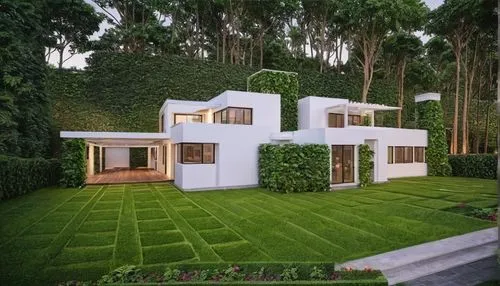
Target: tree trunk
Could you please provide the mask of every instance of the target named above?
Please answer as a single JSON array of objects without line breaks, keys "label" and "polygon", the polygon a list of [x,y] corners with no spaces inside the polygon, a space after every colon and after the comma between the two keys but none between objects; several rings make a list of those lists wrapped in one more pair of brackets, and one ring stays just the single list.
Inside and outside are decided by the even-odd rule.
[{"label": "tree trunk", "polygon": [[252,67],[253,65],[253,53],[254,47],[253,40],[254,39],[250,38],[250,53],[249,66]]},{"label": "tree trunk", "polygon": [[477,154],[479,153],[480,133],[480,126],[479,122],[480,114],[480,102],[482,85],[481,82],[481,76],[479,78],[479,86],[477,95],[476,110],[475,128],[473,142],[473,152]]},{"label": "tree trunk", "polygon": [[486,120],[485,131],[484,140],[485,140],[484,144],[484,148],[483,153],[487,153],[488,151],[488,143],[489,137],[488,139],[489,125],[489,119],[490,107],[488,104],[486,112]]},{"label": "tree trunk", "polygon": [[63,66],[63,59],[64,49],[62,48],[58,48],[59,58],[58,64],[58,68],[61,70]]},{"label": "tree trunk", "polygon": [[263,66],[263,48],[264,42],[263,40],[264,34],[262,33],[259,38],[260,54],[260,67],[262,70]]},{"label": "tree trunk", "polygon": [[402,112],[404,97],[404,82],[405,72],[406,60],[405,62],[404,58],[398,67],[398,73],[397,71],[398,79],[398,107],[400,108],[397,113],[397,124],[398,128],[401,128],[402,124]]},{"label": "tree trunk", "polygon": [[458,140],[458,112],[459,112],[458,108],[459,102],[460,80],[460,63],[461,59],[460,54],[461,53],[460,48],[456,48],[455,57],[456,55],[456,77],[455,88],[454,111],[453,122],[452,133],[452,137],[450,143],[450,154],[457,154]]},{"label": "tree trunk", "polygon": [[223,33],[222,46],[222,63],[225,63],[226,55],[226,35],[227,34]]},{"label": "tree trunk", "polygon": [[469,81],[467,64],[468,58],[468,50],[467,46],[465,50],[464,81],[464,94],[462,108],[462,135],[461,154],[466,154],[468,153],[467,134],[467,129],[468,111],[467,113],[468,101]]}]

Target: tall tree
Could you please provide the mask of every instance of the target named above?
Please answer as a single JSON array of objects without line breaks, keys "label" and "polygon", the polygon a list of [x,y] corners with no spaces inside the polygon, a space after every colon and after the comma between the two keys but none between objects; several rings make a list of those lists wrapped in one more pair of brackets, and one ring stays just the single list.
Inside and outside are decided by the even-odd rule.
[{"label": "tall tree", "polygon": [[362,67],[364,76],[361,97],[361,102],[367,102],[368,97],[368,93],[373,77],[375,63],[379,56],[382,44],[390,31],[397,31],[401,29],[408,31],[419,29],[423,23],[428,10],[424,3],[420,0],[346,0],[340,2],[343,19],[347,19],[346,27],[349,40],[355,49],[359,50],[362,58],[356,58]]},{"label": "tall tree", "polygon": [[417,36],[404,32],[398,32],[388,37],[384,44],[384,52],[388,58],[390,58],[396,67],[396,76],[398,88],[398,105],[401,109],[398,110],[397,119],[397,125],[400,129],[402,125],[402,113],[404,97],[405,70],[408,62],[414,59],[422,53],[423,49],[422,43]]},{"label": "tall tree", "polygon": [[[458,124],[460,83],[460,78],[462,63],[462,56],[463,50],[467,45],[477,28],[475,24],[475,19],[479,5],[479,1],[475,0],[446,0],[443,4],[431,12],[427,26],[427,31],[434,34],[442,36],[451,43],[455,57],[456,66],[455,89],[454,109],[452,133],[450,144],[450,153],[454,154],[458,153]],[[464,98],[464,102],[469,99]]]},{"label": "tall tree", "polygon": [[[46,25],[48,30],[52,32],[49,38],[49,44],[47,50],[46,57],[47,63],[54,50],[59,54],[58,66],[60,70],[64,63],[69,59],[77,52],[84,52],[87,46],[90,36],[99,30],[99,24],[104,20],[104,15],[97,13],[91,5],[86,3],[82,0],[47,0],[46,9],[43,14],[48,16]],[[70,55],[64,59],[64,54],[68,47]]]}]

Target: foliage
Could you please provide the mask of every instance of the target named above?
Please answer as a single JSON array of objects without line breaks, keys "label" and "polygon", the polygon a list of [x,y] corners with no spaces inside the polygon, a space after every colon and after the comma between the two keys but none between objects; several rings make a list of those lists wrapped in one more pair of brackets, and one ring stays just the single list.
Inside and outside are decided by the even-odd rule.
[{"label": "foliage", "polygon": [[6,0],[0,0],[1,9],[0,20],[0,36],[2,44],[0,50],[0,154],[27,157],[39,157],[48,155],[50,122],[48,97],[44,91],[44,84],[46,69],[44,61],[44,48],[43,44],[45,33],[38,10],[42,7],[45,1],[36,1],[20,0],[16,1]]},{"label": "foliage", "polygon": [[298,114],[298,103],[299,83],[298,78],[296,73],[283,72],[268,70],[262,70],[252,75],[248,79],[248,90],[253,92],[272,93],[280,94],[281,104],[281,131],[292,131],[297,130]]},{"label": "foliage", "polygon": [[[83,72],[61,71],[52,70],[48,77],[47,92],[51,97],[54,122],[57,128],[62,130],[117,131],[156,132],[158,128],[158,117],[152,116],[152,112],[159,110],[166,99],[199,100],[208,100],[226,90],[246,90],[247,78],[258,70],[240,65],[228,65],[207,61],[200,61],[174,56],[150,56],[139,54],[93,53],[88,71]],[[323,73],[303,71],[298,74],[300,86],[300,96],[316,96],[346,98],[353,100],[357,98],[361,89],[358,76],[345,74]],[[390,105],[395,105],[395,88],[393,82],[380,79],[375,81],[371,89],[371,97],[373,102]]]},{"label": "foliage", "polygon": [[[82,0],[46,0],[47,4],[43,12],[47,19],[46,27],[49,32],[48,45],[47,62],[53,52],[57,51],[59,57],[57,66],[61,69],[64,62],[70,58],[76,53],[82,53],[87,51],[88,47],[89,37],[95,32],[99,31],[99,24],[103,21],[104,17],[101,13],[96,13],[93,7],[89,4]],[[68,46],[70,56],[64,60],[63,56],[65,51],[68,52]]]},{"label": "foliage", "polygon": [[496,208],[487,208],[472,206],[471,203],[467,204],[463,203],[459,204],[459,205],[444,209],[444,210],[463,215],[491,221],[497,221],[497,215],[498,209]]},{"label": "foliage", "polygon": [[311,280],[325,280],[326,278],[326,274],[322,268],[320,267],[314,266],[309,276]]},{"label": "foliage", "polygon": [[497,179],[497,156],[492,154],[468,154],[466,155],[449,155],[448,158],[451,168],[451,176],[468,177],[480,178],[489,179]]},{"label": "foliage", "polygon": [[280,275],[280,280],[285,281],[293,281],[298,280],[299,277],[298,272],[298,268],[296,267],[291,267],[289,268],[285,268]]},{"label": "foliage", "polygon": [[145,167],[149,166],[148,165],[147,158],[148,160],[148,153],[147,155],[148,148],[130,148],[130,168]]},{"label": "foliage", "polygon": [[372,181],[372,172],[374,168],[374,164],[373,159],[374,153],[367,144],[362,144],[358,146],[359,160],[358,169],[360,186],[365,187],[369,185]]},{"label": "foliage", "polygon": [[426,150],[426,160],[428,168],[428,175],[433,176],[447,176],[451,174],[451,168],[447,158],[448,150],[444,125],[443,114],[441,103],[438,101],[429,100],[431,101],[418,102],[417,107],[417,124],[419,129],[426,129],[428,132],[428,146]]},{"label": "foliage", "polygon": [[121,284],[126,283],[130,283],[139,282],[139,278],[141,278],[141,270],[135,266],[131,265],[124,265],[112,271],[108,274],[104,275],[98,282],[100,284],[106,284],[119,283]]},{"label": "foliage", "polygon": [[85,143],[83,139],[70,139],[64,141],[62,146],[61,163],[62,171],[61,178],[60,182],[62,186],[67,187],[79,187],[85,184],[86,176],[86,150]]},{"label": "foliage", "polygon": [[263,187],[271,191],[288,193],[297,192],[309,192],[330,191],[330,153],[327,145],[315,144],[308,144],[304,145],[292,144],[279,145],[267,144],[263,144],[259,146],[259,184]]},{"label": "foliage", "polygon": [[52,186],[58,184],[60,173],[60,162],[54,159],[48,160],[40,158],[26,159],[14,157],[0,156],[0,200],[7,199],[22,195],[48,186]]}]

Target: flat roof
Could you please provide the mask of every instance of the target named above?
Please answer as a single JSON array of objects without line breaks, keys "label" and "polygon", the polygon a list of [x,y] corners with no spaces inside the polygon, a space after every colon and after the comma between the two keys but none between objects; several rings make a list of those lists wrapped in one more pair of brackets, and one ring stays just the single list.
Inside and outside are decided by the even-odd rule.
[{"label": "flat roof", "polygon": [[164,133],[131,132],[102,132],[80,131],[60,131],[60,138],[73,139],[83,139],[89,142],[97,145],[110,146],[145,146],[158,144],[159,141],[166,140],[170,138],[168,134]]}]

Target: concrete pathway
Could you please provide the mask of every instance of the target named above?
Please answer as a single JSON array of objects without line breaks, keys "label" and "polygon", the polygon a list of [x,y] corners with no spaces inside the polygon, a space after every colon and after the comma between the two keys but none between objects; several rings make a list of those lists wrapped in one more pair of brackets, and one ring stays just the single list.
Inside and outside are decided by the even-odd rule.
[{"label": "concrete pathway", "polygon": [[490,257],[478,261],[456,267],[443,271],[403,283],[407,286],[474,286],[486,281],[495,280],[500,280],[500,268],[496,257]]},{"label": "concrete pathway", "polygon": [[367,266],[372,268],[381,270],[388,280],[390,285],[413,280],[450,269],[475,262],[495,256],[498,245],[498,229],[496,227],[462,235],[422,244],[393,251],[369,257],[346,262],[337,266],[338,268],[347,267],[351,267],[357,269],[362,269]]}]

